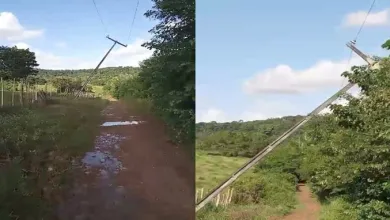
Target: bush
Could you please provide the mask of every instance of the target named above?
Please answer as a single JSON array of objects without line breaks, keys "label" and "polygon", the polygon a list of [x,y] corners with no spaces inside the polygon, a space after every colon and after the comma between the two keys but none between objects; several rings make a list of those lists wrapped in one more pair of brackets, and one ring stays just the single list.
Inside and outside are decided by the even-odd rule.
[{"label": "bush", "polygon": [[100,111],[106,102],[96,100],[73,100],[65,105],[61,102],[54,106],[48,106],[44,108],[20,109],[13,108],[12,111],[0,111],[0,219],[53,219],[54,205],[60,200],[62,191],[68,186],[67,181],[69,176],[67,172],[78,166],[73,166],[79,157],[92,146],[100,118]]},{"label": "bush", "polygon": [[234,190],[235,192],[232,199],[234,203],[239,204],[254,204],[262,203],[276,208],[280,214],[286,214],[293,209],[294,209],[297,204],[296,195],[295,196],[296,188],[296,180],[294,176],[289,174],[283,173],[274,173],[262,171],[259,172],[251,173],[244,176],[233,185]]},{"label": "bush", "polygon": [[358,212],[357,208],[353,204],[349,203],[345,200],[342,198],[337,198],[332,200],[327,204],[323,206],[321,211],[320,220],[351,220],[358,219]]}]

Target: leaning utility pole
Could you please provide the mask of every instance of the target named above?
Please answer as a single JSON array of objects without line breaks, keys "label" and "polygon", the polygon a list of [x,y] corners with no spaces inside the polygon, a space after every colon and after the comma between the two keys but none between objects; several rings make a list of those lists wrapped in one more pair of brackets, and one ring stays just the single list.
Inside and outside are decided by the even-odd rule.
[{"label": "leaning utility pole", "polygon": [[110,49],[107,52],[99,63],[94,70],[90,77],[87,78],[87,79],[78,92],[75,97],[76,98],[78,98],[80,94],[88,83],[89,83],[95,73],[97,73],[97,71],[108,55],[112,50],[115,46],[117,44],[118,44],[124,47],[127,47],[127,45],[125,45],[116,40],[115,40],[111,38],[107,35],[106,38],[114,42]]},{"label": "leaning utility pole", "polygon": [[[346,92],[356,84],[349,83],[348,84],[328,99],[306,116],[306,117],[291,128],[266,147],[251,159],[244,165],[240,168],[229,178],[222,183],[212,191],[198,203],[196,205],[196,212],[206,205],[209,202],[231,184],[240,176],[262,159],[275,148],[293,134],[300,128],[316,115],[320,112],[327,107],[340,96]],[[351,49],[363,59],[368,63],[370,69],[379,69],[379,64],[356,48],[353,41],[346,45]]]}]

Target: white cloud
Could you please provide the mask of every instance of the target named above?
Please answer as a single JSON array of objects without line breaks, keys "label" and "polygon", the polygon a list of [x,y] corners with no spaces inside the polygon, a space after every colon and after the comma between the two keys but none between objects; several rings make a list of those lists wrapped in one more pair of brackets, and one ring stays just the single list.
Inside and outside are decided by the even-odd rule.
[{"label": "white cloud", "polygon": [[[376,12],[372,12],[369,14],[365,23],[365,26],[381,26],[388,25],[390,22],[390,9],[384,9],[384,10]],[[367,11],[358,11],[356,12],[350,13],[345,16],[342,25],[347,27],[360,26],[362,25],[367,15]]]},{"label": "white cloud", "polygon": [[11,41],[15,41],[33,38],[43,35],[43,30],[30,30],[25,28],[20,24],[18,19],[13,13],[9,12],[0,12],[0,39],[3,39]]},{"label": "white cloud", "polygon": [[[20,42],[12,44],[22,49],[30,48],[30,52],[31,51],[35,52],[37,61],[40,65],[39,68],[52,69],[80,69],[95,68],[98,63],[102,57],[95,57],[97,58],[92,60],[88,59],[83,59],[80,57],[70,57],[57,55],[54,53],[46,51],[43,51],[37,48],[32,47],[25,43]],[[108,56],[101,66],[102,67],[127,66],[139,66],[139,62],[146,59],[152,55],[152,51],[145,48],[140,45],[146,40],[138,39],[133,42],[134,43],[129,44],[127,48],[122,47],[118,47],[114,48],[112,52]],[[108,51],[102,51],[101,56],[105,54]]]},{"label": "white cloud", "polygon": [[196,117],[196,122],[209,122],[213,121],[220,122],[226,122],[227,120],[227,118],[224,112],[218,109],[214,108],[210,108],[204,112],[200,113],[200,116],[198,117]]},{"label": "white cloud", "polygon": [[354,65],[361,65],[365,63],[360,57],[354,56],[348,64],[348,60],[334,61],[327,60],[319,61],[308,69],[300,70],[293,70],[290,66],[282,64],[270,69],[262,71],[244,82],[243,87],[244,91],[249,94],[272,93],[288,94],[295,93],[313,92],[322,89],[334,87],[340,87],[345,77],[341,77],[341,73],[349,69]]}]

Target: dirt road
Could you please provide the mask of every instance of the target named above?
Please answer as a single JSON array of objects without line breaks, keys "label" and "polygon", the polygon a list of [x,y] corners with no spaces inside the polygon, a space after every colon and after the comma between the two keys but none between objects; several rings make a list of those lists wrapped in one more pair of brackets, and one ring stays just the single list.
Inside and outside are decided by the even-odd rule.
[{"label": "dirt road", "polygon": [[303,184],[299,184],[298,193],[299,207],[291,213],[290,214],[280,218],[277,220],[318,220],[319,218],[320,209],[321,209],[319,202],[314,198],[313,198],[310,190],[309,187]]},{"label": "dirt road", "polygon": [[100,136],[96,138],[94,149],[86,154],[82,161],[82,171],[78,176],[73,190],[58,209],[60,219],[67,220],[80,220],[85,219],[101,220],[156,219],[189,220],[194,219],[194,161],[186,151],[170,142],[164,131],[164,125],[153,116],[137,114],[120,101],[114,101],[103,111],[105,122],[129,121],[129,125],[124,125],[101,127]]}]

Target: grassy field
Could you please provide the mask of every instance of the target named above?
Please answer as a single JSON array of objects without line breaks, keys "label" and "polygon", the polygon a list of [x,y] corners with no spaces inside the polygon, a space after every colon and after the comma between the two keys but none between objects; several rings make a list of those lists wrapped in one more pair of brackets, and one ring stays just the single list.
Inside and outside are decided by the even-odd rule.
[{"label": "grassy field", "polygon": [[104,99],[86,99],[70,100],[63,98],[56,98],[44,107],[33,106],[29,108],[7,107],[0,109],[0,205],[0,219],[54,219],[53,212],[56,205],[61,199],[62,192],[70,186],[72,174],[76,166],[72,166],[87,151],[93,147],[93,142],[101,122],[101,111],[107,103]]},{"label": "grassy field", "polygon": [[[237,198],[233,198],[233,202],[228,207],[217,207],[208,205],[196,214],[198,220],[253,220],[264,220],[283,215],[294,209],[297,204],[295,193],[295,183],[290,176],[277,173],[272,173],[260,170],[257,172],[256,173],[254,168],[239,178],[232,186],[235,192],[233,197],[238,196]],[[250,158],[217,156],[209,155],[206,152],[196,151],[196,189],[204,188],[205,193],[217,186],[241,166],[249,160]]]},{"label": "grassy field", "polygon": [[207,191],[212,189],[215,187],[228,177],[242,165],[250,159],[247,158],[218,156],[208,155],[204,152],[198,151],[196,153],[196,188],[203,188]]}]

